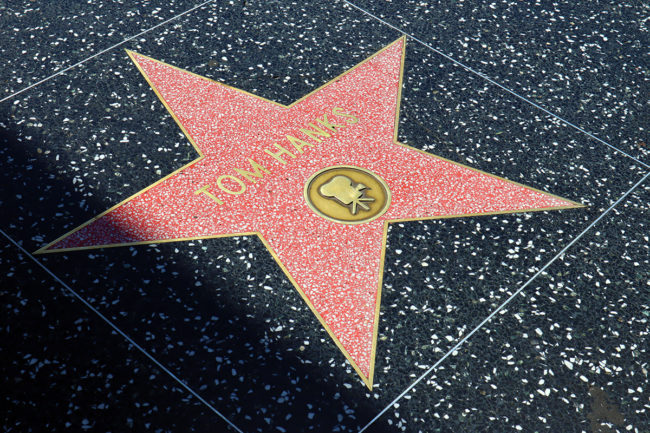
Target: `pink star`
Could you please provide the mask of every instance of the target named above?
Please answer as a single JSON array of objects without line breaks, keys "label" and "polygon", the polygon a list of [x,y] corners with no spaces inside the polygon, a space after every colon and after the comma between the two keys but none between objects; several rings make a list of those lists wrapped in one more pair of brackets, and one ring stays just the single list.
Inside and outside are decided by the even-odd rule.
[{"label": "pink star", "polygon": [[[287,107],[135,53],[128,53],[198,152],[200,157],[38,251],[40,253],[78,249],[257,234],[368,387],[372,387],[386,234],[388,222],[579,207],[577,203],[509,181],[403,145],[396,142],[405,41],[403,37],[340,76]],[[335,166],[359,167],[384,180],[391,197],[387,209],[372,220],[355,224],[337,222],[318,214],[305,200],[305,183],[320,170]],[[355,214],[362,215],[374,200],[367,199],[368,185],[349,183],[356,200]]]}]

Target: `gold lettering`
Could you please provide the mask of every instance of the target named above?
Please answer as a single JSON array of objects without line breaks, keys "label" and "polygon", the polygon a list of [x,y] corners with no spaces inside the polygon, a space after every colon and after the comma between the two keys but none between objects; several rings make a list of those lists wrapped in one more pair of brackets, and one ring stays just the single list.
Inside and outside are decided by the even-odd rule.
[{"label": "gold lettering", "polygon": [[286,135],[286,137],[293,145],[296,150],[301,154],[305,151],[302,150],[304,146],[314,147],[314,145],[308,142],[302,140],[290,135]]},{"label": "gold lettering", "polygon": [[331,134],[309,122],[308,126],[315,129],[315,130],[304,129],[300,129],[300,131],[318,143],[321,143],[321,138],[320,140],[319,136],[326,138],[330,138]]},{"label": "gold lettering", "polygon": [[[240,195],[246,191],[246,186],[243,181],[236,177],[231,175],[222,175],[217,178],[217,186],[223,191],[229,194],[234,195]],[[231,190],[226,187],[222,183],[224,179],[229,179],[239,184],[240,188],[238,191]]]},{"label": "gold lettering", "polygon": [[266,148],[265,152],[273,157],[285,166],[288,163],[283,159],[282,159],[281,155],[285,154],[295,159],[295,155],[280,145],[274,142],[274,146],[279,149],[279,151],[275,153],[267,149]]},{"label": "gold lettering", "polygon": [[223,203],[220,199],[210,192],[208,191],[209,185],[206,185],[194,192],[197,195],[201,194],[205,194],[206,195],[217,203],[217,204],[222,205]]},{"label": "gold lettering", "polygon": [[259,164],[252,159],[248,158],[248,160],[255,172],[251,172],[243,169],[235,168],[235,171],[240,175],[254,184],[257,180],[253,178],[262,178],[263,176],[262,172],[267,173],[265,174],[270,174],[269,170]]},{"label": "gold lettering", "polygon": [[332,110],[332,114],[342,117],[345,117],[347,122],[350,124],[354,124],[358,122],[359,120],[360,119],[355,116],[347,113],[343,111],[343,109],[338,107],[334,107]]},{"label": "gold lettering", "polygon": [[326,128],[332,131],[332,132],[336,132],[338,128],[339,129],[345,128],[345,125],[337,124],[330,122],[327,118],[327,114],[323,115],[323,119],[317,119],[318,123],[319,123]]}]

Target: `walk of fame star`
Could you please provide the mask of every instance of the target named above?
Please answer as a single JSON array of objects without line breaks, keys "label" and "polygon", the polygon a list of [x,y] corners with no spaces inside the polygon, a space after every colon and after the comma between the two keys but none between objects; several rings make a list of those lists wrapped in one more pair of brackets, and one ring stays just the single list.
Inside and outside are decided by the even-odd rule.
[{"label": "walk of fame star", "polygon": [[512,182],[396,142],[406,38],[399,39],[343,74],[287,107],[132,52],[127,52],[195,148],[200,157],[37,251],[43,253],[103,247],[247,235],[258,236],[368,387],[372,387],[387,227],[389,222],[580,207],[574,202]]}]

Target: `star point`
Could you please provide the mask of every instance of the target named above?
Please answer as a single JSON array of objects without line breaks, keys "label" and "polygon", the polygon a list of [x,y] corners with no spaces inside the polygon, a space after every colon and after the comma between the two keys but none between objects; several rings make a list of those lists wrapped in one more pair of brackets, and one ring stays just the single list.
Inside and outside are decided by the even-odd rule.
[{"label": "star point", "polygon": [[406,39],[402,37],[345,73],[289,105],[281,105],[128,50],[128,54],[197,151],[197,159],[37,251],[40,253],[243,235],[257,235],[367,386],[372,389],[387,229],[389,222],[579,207],[577,203],[429,154],[396,141]]}]

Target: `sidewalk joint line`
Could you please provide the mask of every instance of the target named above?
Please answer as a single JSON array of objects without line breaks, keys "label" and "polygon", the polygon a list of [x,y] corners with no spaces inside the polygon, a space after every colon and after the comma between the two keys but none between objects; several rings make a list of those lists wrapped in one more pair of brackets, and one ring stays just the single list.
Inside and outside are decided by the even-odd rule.
[{"label": "sidewalk joint line", "polygon": [[455,346],[448,351],[433,365],[393,400],[369,422],[357,433],[362,433],[377,420],[427,376],[431,373],[447,358],[456,351],[475,333],[479,330],[495,316],[500,311],[504,308],[530,284],[540,275],[545,272],[547,268],[559,258],[602,219],[650,176],[650,171],[625,193],[606,210],[601,214],[538,271],[516,291],[490,314],[470,332],[457,342]]},{"label": "sidewalk joint line", "polygon": [[143,35],[155,29],[181,17],[195,10],[215,1],[216,0],[208,0],[189,9],[156,25],[137,34],[129,37],[80,61],[72,65],[58,71],[53,74],[30,85],[5,97],[0,100],[0,104],[19,95],[74,68],[85,63],[90,60],[116,48],[131,40]]},{"label": "sidewalk joint line", "polygon": [[27,256],[73,295],[78,300],[105,322],[116,332],[148,358],[157,366],[184,388],[187,391],[201,402],[238,432],[243,433],[239,428],[183,381],[166,367],[145,349],[137,343],[108,318],[93,306],[84,298],[62,280],[4,231],[0,228],[0,233]]},{"label": "sidewalk joint line", "polygon": [[552,112],[538,104],[508,88],[484,74],[475,70],[468,66],[437,49],[422,40],[411,34],[347,0],[342,0],[343,2],[378,21],[408,37],[471,73],[476,75],[527,103],[531,105],[571,127],[581,132],[627,157],[646,168],[650,168],[650,165],[643,162],[633,156],[598,137],[569,121]]}]

